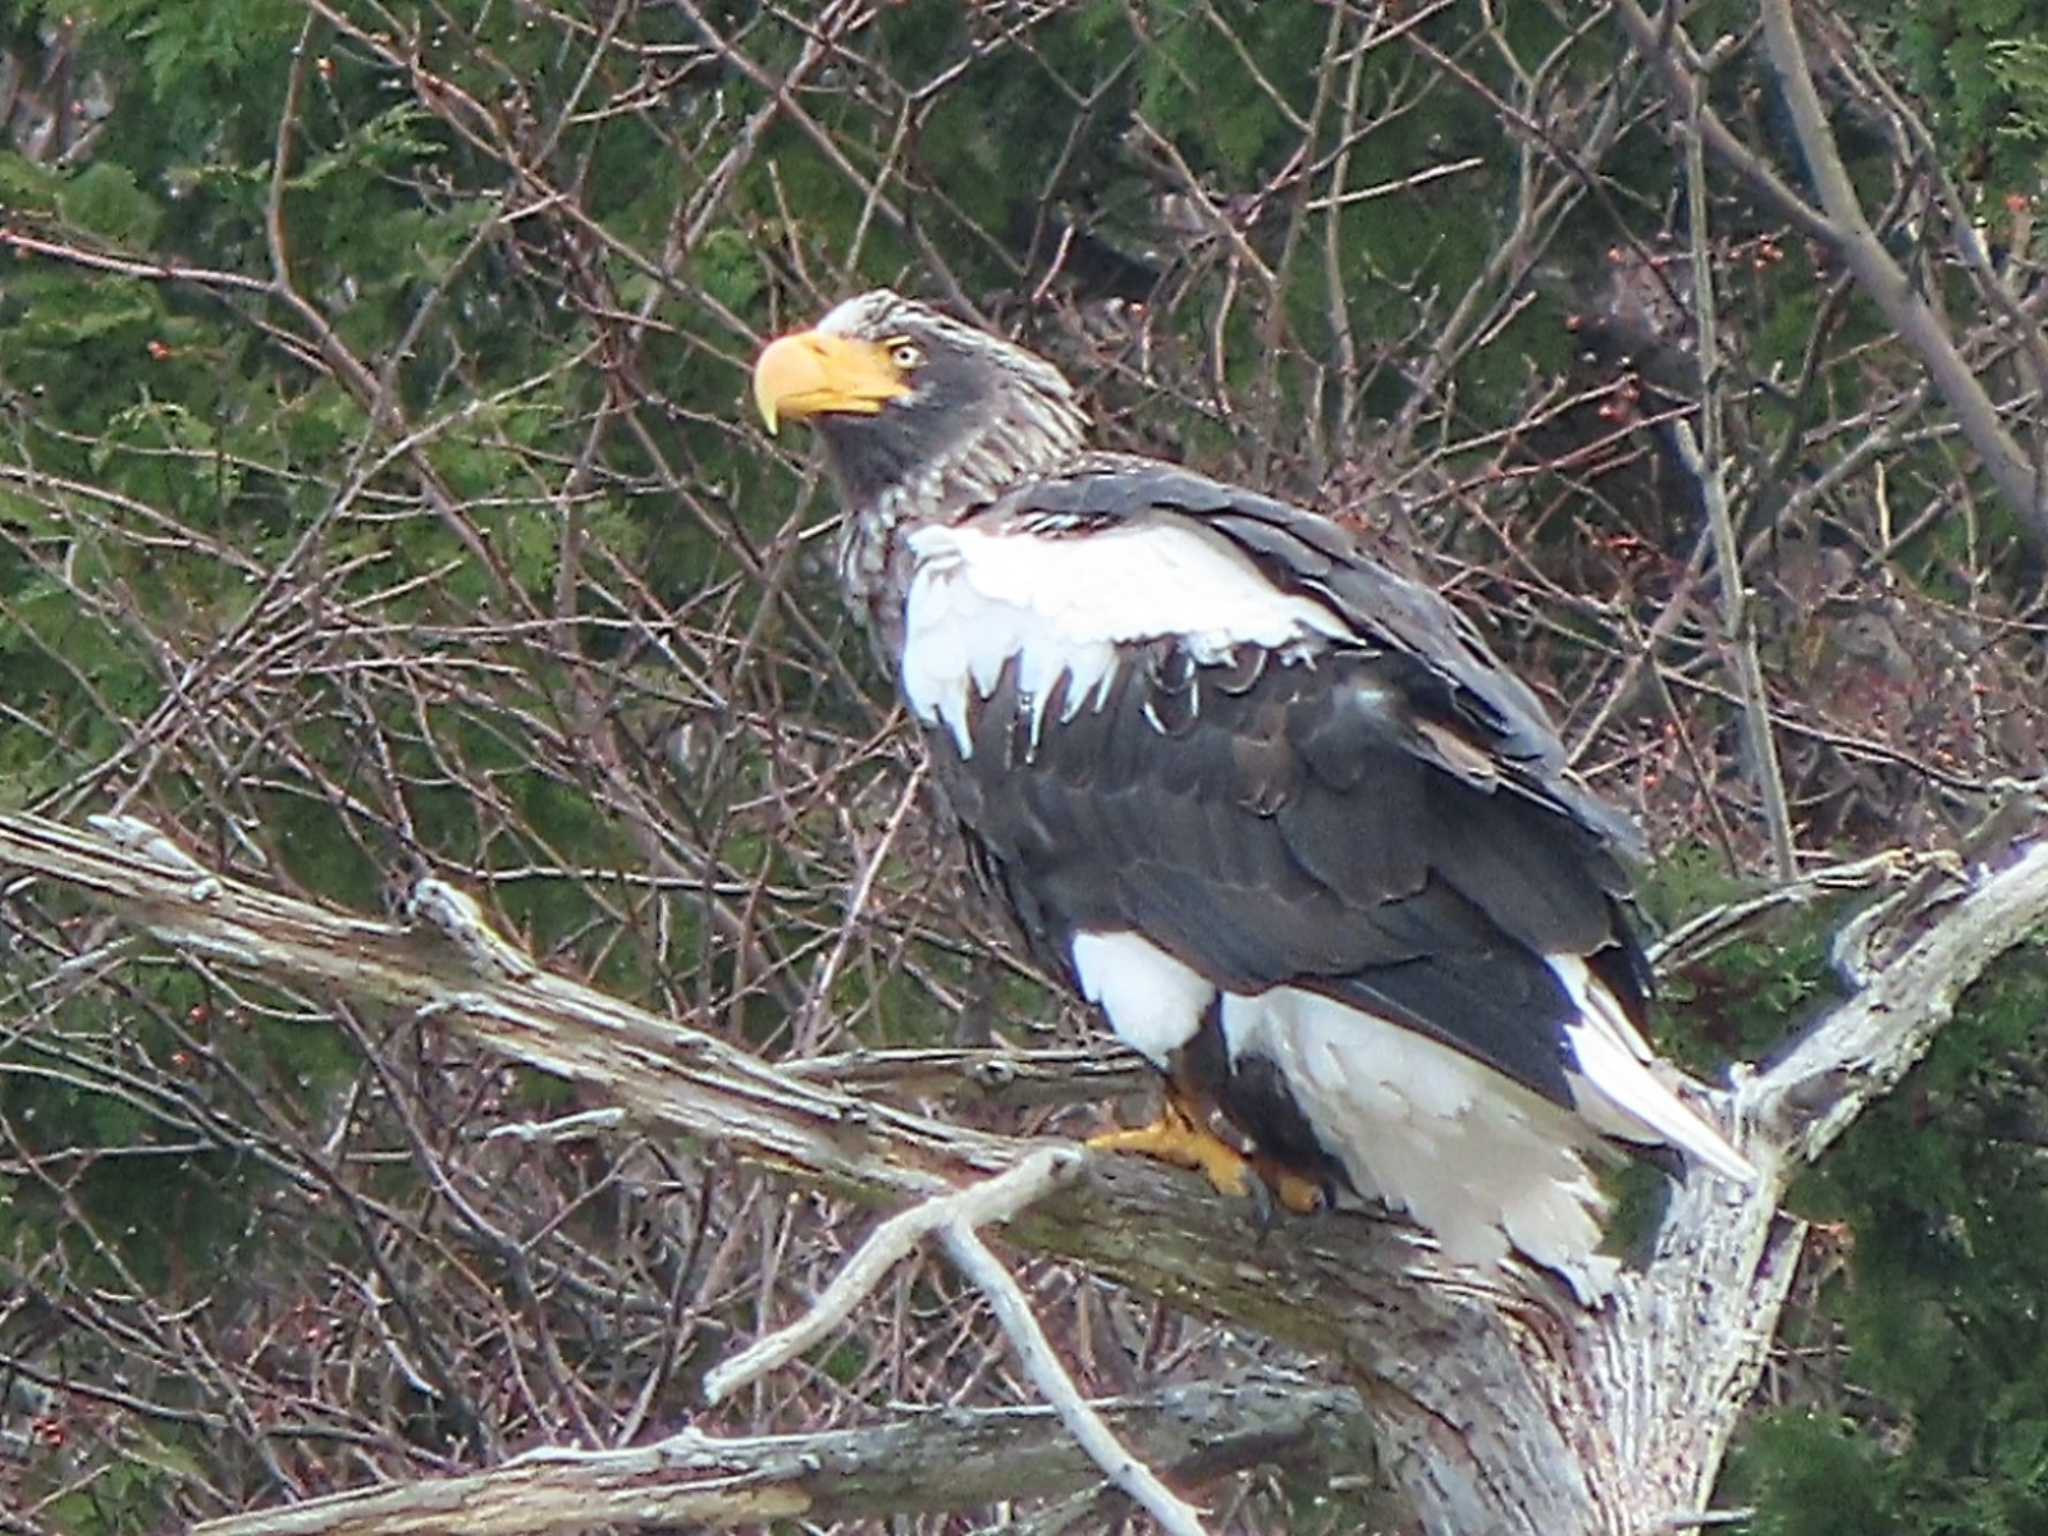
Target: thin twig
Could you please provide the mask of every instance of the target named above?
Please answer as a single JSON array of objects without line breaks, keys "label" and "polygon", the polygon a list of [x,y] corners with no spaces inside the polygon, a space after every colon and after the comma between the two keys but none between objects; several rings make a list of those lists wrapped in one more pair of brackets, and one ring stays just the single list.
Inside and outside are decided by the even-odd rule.
[{"label": "thin twig", "polygon": [[928,770],[928,761],[921,758],[905,785],[896,807],[865,863],[848,898],[847,910],[832,950],[814,982],[797,1031],[798,1048],[802,1054],[811,1054],[815,1048],[819,1022],[829,1005],[833,988],[865,913],[876,879],[917,800]]},{"label": "thin twig", "polygon": [[953,1195],[926,1200],[883,1222],[848,1262],[812,1306],[798,1321],[759,1340],[706,1375],[704,1386],[706,1401],[715,1404],[760,1376],[794,1359],[837,1326],[926,1235],[943,1226],[1003,1221],[1076,1175],[1085,1159],[1074,1147],[1056,1146],[1036,1150],[1008,1170]]},{"label": "thin twig", "polygon": [[1206,1536],[1198,1513],[1163,1484],[1153,1472],[1126,1449],[1090,1403],[1081,1394],[1040,1327],[1027,1297],[1011,1274],[966,1222],[954,1219],[941,1230],[941,1239],[954,1262],[986,1295],[997,1320],[1035,1384],[1076,1439],[1112,1483],[1148,1512],[1169,1536]]},{"label": "thin twig", "polygon": [[1704,136],[1699,97],[1694,98],[1685,133],[1693,297],[1700,381],[1700,443],[1694,442],[1689,424],[1681,419],[1673,424],[1681,456],[1698,482],[1713,534],[1720,585],[1721,640],[1735,660],[1745,731],[1779,880],[1796,878],[1797,864],[1787,798],[1758,655],[1752,615],[1747,612],[1740,546],[1728,502],[1723,466],[1719,343],[1704,165]]}]

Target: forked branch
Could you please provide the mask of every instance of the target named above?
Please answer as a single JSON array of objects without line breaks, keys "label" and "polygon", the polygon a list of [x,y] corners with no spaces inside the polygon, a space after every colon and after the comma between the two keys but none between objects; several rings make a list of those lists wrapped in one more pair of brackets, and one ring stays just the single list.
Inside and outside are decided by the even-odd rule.
[{"label": "forked branch", "polygon": [[[1551,1277],[1510,1264],[1494,1275],[1445,1267],[1422,1235],[1391,1219],[1357,1215],[1287,1220],[1255,1242],[1243,1207],[1213,1198],[1202,1183],[1128,1158],[1088,1158],[1080,1176],[1011,1213],[1006,1236],[1016,1247],[1070,1258],[1135,1291],[1218,1316],[1330,1360],[1369,1391],[1383,1454],[1426,1529],[1561,1533],[1638,1532],[1703,1509],[1729,1437],[1755,1387],[1802,1243],[1803,1227],[1775,1210],[1795,1163],[1818,1152],[1925,1050],[1965,989],[2002,952],[2048,921],[2048,844],[2003,841],[1969,861],[1931,862],[1849,930],[1859,992],[1820,1021],[1772,1071],[1739,1083],[1735,1099],[1747,1149],[1765,1169],[1765,1188],[1749,1198],[1701,1178],[1678,1190],[1653,1257],[1597,1311],[1579,1307]],[[723,1141],[746,1158],[814,1186],[890,1207],[952,1197],[1046,1146],[966,1130],[804,1080],[712,1038],[540,969],[495,934],[461,893],[426,881],[414,904],[440,933],[345,915],[215,874],[141,823],[110,823],[118,842],[31,817],[0,816],[0,861],[89,892],[199,965],[252,972],[274,986],[348,992],[440,1021],[513,1058],[600,1090],[636,1119]],[[1079,1154],[1064,1147],[1045,1153],[1047,1170]],[[2027,800],[2024,828],[2038,828],[2038,806]],[[662,1486],[658,1465],[637,1491]]]}]

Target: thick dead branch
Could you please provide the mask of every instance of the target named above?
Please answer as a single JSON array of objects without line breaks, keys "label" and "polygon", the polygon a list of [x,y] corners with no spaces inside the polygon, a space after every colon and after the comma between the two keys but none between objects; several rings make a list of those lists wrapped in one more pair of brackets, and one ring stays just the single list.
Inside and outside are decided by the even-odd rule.
[{"label": "thick dead branch", "polygon": [[[1552,1278],[1510,1265],[1491,1275],[1446,1268],[1421,1234],[1381,1217],[1290,1218],[1256,1242],[1244,1207],[1212,1197],[1203,1183],[1125,1158],[1090,1159],[1085,1177],[1015,1215],[1010,1242],[1075,1260],[1139,1292],[1223,1317],[1326,1358],[1361,1384],[1375,1413],[1383,1457],[1429,1531],[1634,1533],[1704,1509],[1727,1442],[1756,1385],[1803,1243],[1804,1227],[1774,1209],[1797,1161],[1818,1151],[1923,1051],[1963,991],[1999,954],[2048,919],[2048,848],[2037,844],[1911,887],[1859,931],[1869,981],[1770,1072],[1739,1086],[1736,1106],[1746,1148],[1765,1170],[1764,1188],[1750,1196],[1700,1177],[1676,1190],[1653,1253],[1597,1312],[1578,1306]],[[970,1132],[803,1082],[719,1041],[503,956],[496,943],[457,933],[470,918],[455,900],[439,908],[454,941],[293,901],[202,870],[174,846],[151,857],[146,833],[122,847],[33,817],[0,816],[0,860],[87,891],[199,962],[249,969],[275,985],[346,991],[433,1017],[514,1058],[607,1092],[637,1118],[712,1138],[804,1182],[891,1206],[958,1189],[1018,1161],[1028,1144]]]},{"label": "thick dead branch", "polygon": [[145,824],[125,821],[120,845],[37,818],[9,818],[0,830],[0,862],[14,863],[88,890],[169,943],[209,961],[243,967],[281,985],[344,990],[354,996],[419,1011],[543,1071],[601,1088],[642,1119],[673,1125],[780,1167],[799,1169],[868,1200],[921,1199],[1007,1167],[1017,1159],[1017,1142],[966,1131],[792,1079],[727,1043],[540,969],[483,923],[472,899],[439,881],[423,881],[413,892],[413,911],[441,934],[336,912],[211,873]]},{"label": "thick dead branch", "polygon": [[863,1094],[892,1094],[947,1102],[1004,1104],[1015,1107],[1072,1100],[1077,1096],[1098,1100],[1156,1093],[1157,1075],[1136,1052],[1106,1039],[1099,1050],[1024,1050],[995,1047],[952,1047],[846,1051],[792,1062],[784,1069],[801,1081],[826,1082]]},{"label": "thick dead branch", "polygon": [[[608,1527],[628,1529],[682,1525],[724,1528],[782,1517],[827,1522],[1065,1493],[1086,1482],[1094,1469],[1051,1409],[939,1410],[878,1427],[800,1435],[725,1438],[688,1431],[639,1448],[587,1453],[540,1451],[479,1475],[360,1490],[201,1524],[193,1536],[388,1536],[459,1528],[470,1536],[507,1536]],[[1092,1405],[1138,1457],[1192,1483],[1316,1446],[1365,1411],[1357,1393],[1274,1375],[1232,1385],[1206,1383]]]},{"label": "thick dead branch", "polygon": [[2048,844],[2036,843],[2001,868],[1932,867],[1900,893],[1866,912],[1837,937],[1837,970],[1864,981],[1859,991],[1832,1012],[1744,1094],[1760,1124],[1773,1127],[1790,1156],[1811,1161],[1841,1135],[1870,1101],[1890,1090],[1929,1047],[1964,991],[1996,957],[2039,929],[2048,913]]}]

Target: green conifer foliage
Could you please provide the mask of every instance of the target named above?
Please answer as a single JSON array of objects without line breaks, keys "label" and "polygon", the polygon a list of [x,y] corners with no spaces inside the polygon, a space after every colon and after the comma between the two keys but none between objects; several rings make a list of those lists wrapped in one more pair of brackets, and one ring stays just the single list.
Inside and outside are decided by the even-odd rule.
[{"label": "green conifer foliage", "polygon": [[[832,510],[801,444],[768,439],[744,399],[760,341],[864,287],[891,283],[1017,332],[1082,384],[1107,445],[1164,454],[1320,507],[1472,612],[1547,696],[1587,777],[1642,821],[1660,861],[1645,907],[1666,928],[1768,880],[1772,846],[1699,485],[1680,444],[1713,396],[1754,635],[1798,845],[1808,860],[1955,841],[1997,781],[2048,772],[2038,527],[2002,493],[1894,321],[1756,177],[1710,154],[1698,275],[1673,84],[1608,9],[1265,0],[506,4],[499,0],[78,0],[17,6],[0,33],[0,810],[143,816],[212,866],[346,910],[378,915],[422,869],[470,891],[539,961],[787,1062],[885,1048],[1100,1042],[972,897],[886,683],[832,597]],[[804,1305],[859,1236],[863,1218],[730,1159],[614,1126],[521,1140],[492,1131],[603,1108],[410,1015],[281,987],[126,939],[94,907],[0,871],[0,1334],[6,1471],[25,1532],[126,1536],[348,1485],[491,1465],[528,1446],[648,1439],[689,1419],[705,1357]],[[1720,1496],[1761,1532],[1978,1536],[2048,1529],[2046,958],[2007,956],[1916,1072],[1796,1189],[1792,1213],[1817,1225],[1774,1364]],[[2039,0],[1890,5],[1797,6],[1840,151],[1875,231],[2029,452],[2040,447],[2038,204],[2048,103]],[[745,1408],[763,1433],[875,1418],[902,1402],[1007,1402],[988,1322],[948,1271],[930,1269],[885,1298],[895,1313]],[[1851,907],[1823,905],[1670,969],[1660,1046],[1703,1073],[1769,1054],[1839,996],[1827,946]],[[1035,1277],[1085,1387],[1102,1394],[1246,1371],[1273,1347],[1049,1265]],[[1795,198],[1815,198],[1747,3],[1689,12],[1705,104]],[[1387,1508],[1371,1476],[1302,1454],[1213,1490],[1217,1531],[1353,1529]],[[1086,1134],[1100,1117],[1072,1096],[946,1103],[958,1119],[1016,1133]],[[1964,259],[1943,178],[1983,236],[1984,270]],[[1701,295],[1713,297],[1723,356],[1700,366]],[[891,1529],[977,1529],[934,1514]]]}]

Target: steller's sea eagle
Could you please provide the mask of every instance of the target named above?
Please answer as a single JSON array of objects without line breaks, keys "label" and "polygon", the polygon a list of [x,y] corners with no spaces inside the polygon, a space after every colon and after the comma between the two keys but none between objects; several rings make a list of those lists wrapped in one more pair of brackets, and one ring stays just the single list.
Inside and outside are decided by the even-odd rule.
[{"label": "steller's sea eagle", "polygon": [[976,872],[1009,909],[1034,957],[1101,1009],[1117,1034],[1167,1075],[1169,1112],[1159,1126],[1100,1139],[1204,1169],[1219,1189],[1249,1192],[1248,1167],[1296,1210],[1348,1191],[1409,1212],[1457,1263],[1491,1264],[1512,1248],[1560,1273],[1589,1304],[1608,1288],[1615,1262],[1597,1253],[1603,1204],[1588,1158],[1615,1144],[1671,1148],[1735,1181],[1753,1181],[1753,1166],[1662,1077],[1644,1038],[1647,966],[1624,909],[1631,826],[1573,778],[1541,705],[1444,599],[1367,558],[1343,529],[1319,515],[1157,460],[1090,449],[1087,415],[1061,372],[1020,347],[885,290],[844,301],[810,330],[776,339],[757,360],[753,386],[765,421],[808,420],[822,436],[846,509],[840,578],[919,724]]}]

